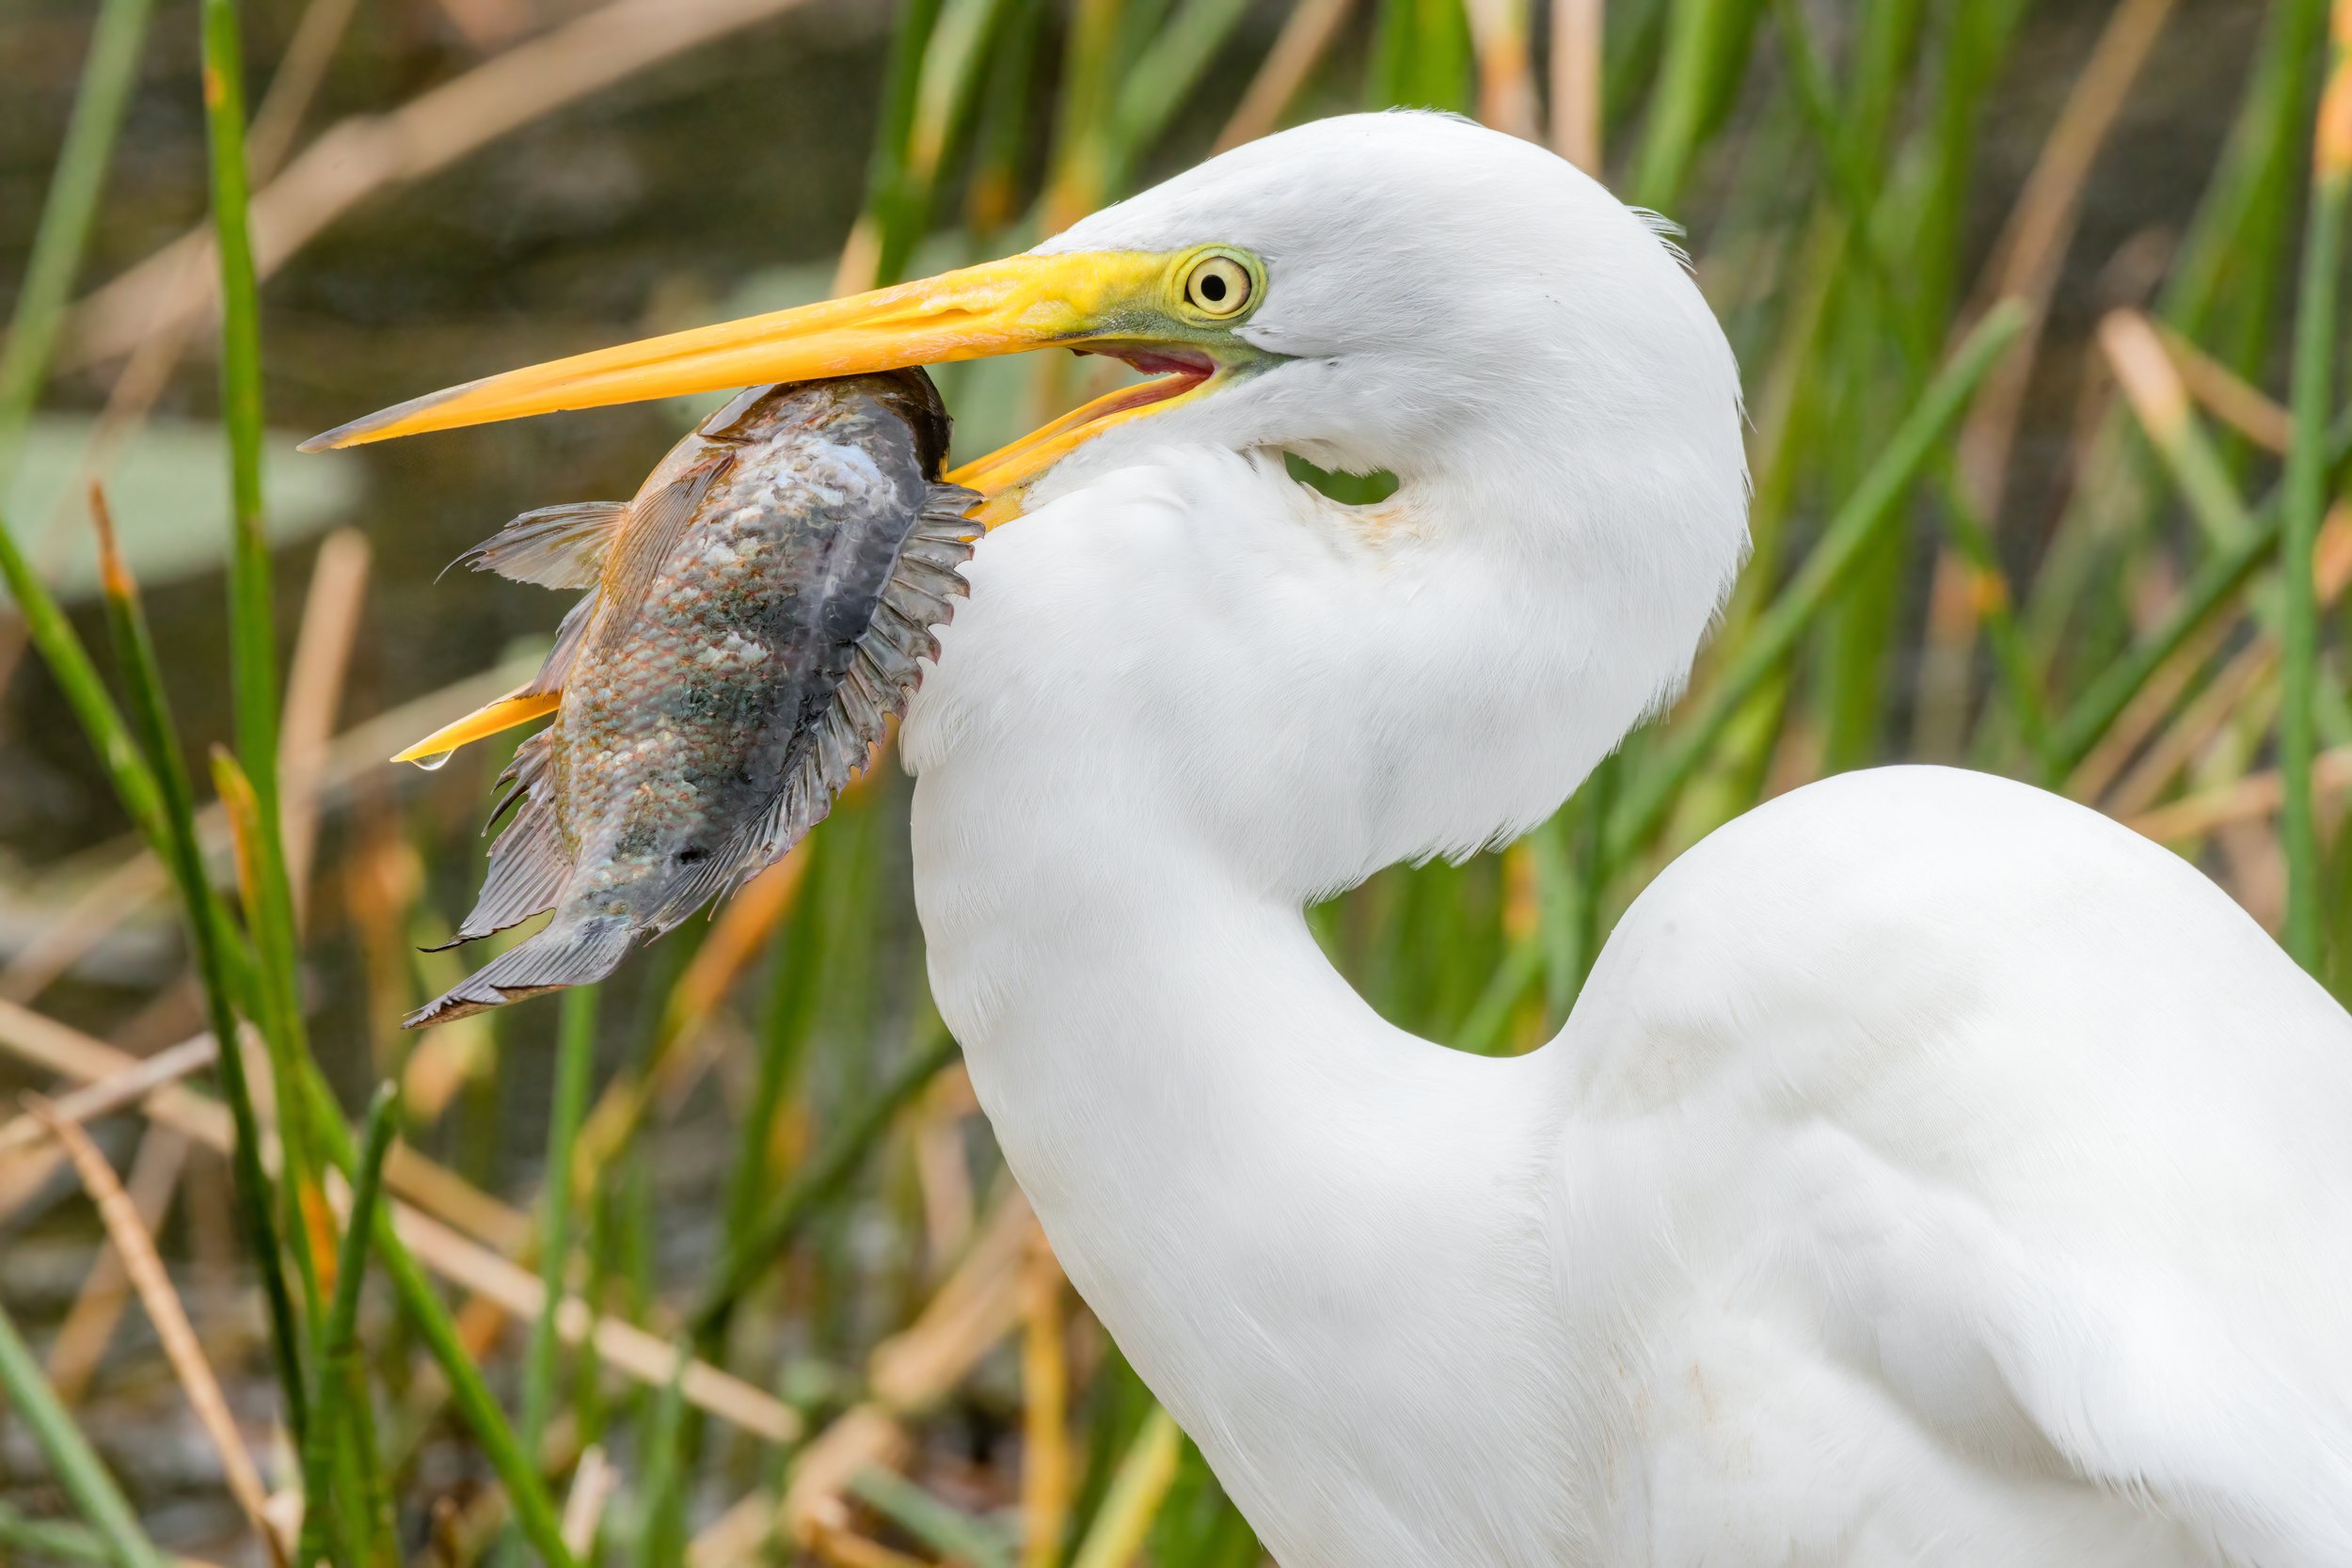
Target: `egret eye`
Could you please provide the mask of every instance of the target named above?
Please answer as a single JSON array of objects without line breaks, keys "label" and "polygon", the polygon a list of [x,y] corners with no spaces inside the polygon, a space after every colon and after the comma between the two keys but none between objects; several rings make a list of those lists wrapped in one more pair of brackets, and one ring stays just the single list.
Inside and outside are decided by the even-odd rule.
[{"label": "egret eye", "polygon": [[1198,260],[1186,276],[1184,287],[1184,299],[1192,308],[1206,316],[1222,319],[1236,315],[1248,304],[1253,287],[1251,275],[1242,263],[1231,257],[1214,254]]}]

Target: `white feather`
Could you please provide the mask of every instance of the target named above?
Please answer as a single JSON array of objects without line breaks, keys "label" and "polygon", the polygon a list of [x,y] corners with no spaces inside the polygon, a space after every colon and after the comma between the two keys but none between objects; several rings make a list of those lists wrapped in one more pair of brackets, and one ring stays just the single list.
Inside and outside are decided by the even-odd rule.
[{"label": "white feather", "polygon": [[[1668,868],[1618,926],[1563,1037],[1533,1056],[1493,1061],[1450,1053],[1388,1026],[1329,968],[1304,926],[1302,905],[1398,860],[1466,852],[1535,822],[1679,682],[1745,547],[1737,376],[1719,330],[1652,225],[1540,149],[1449,119],[1385,115],[1324,122],[1248,147],[1078,226],[1057,246],[1247,245],[1266,258],[1270,285],[1247,332],[1291,362],[1082,447],[970,563],[972,592],[907,720],[918,892],[936,993],[1006,1151],[1071,1276],[1287,1568],[1602,1564],[2343,1565],[2352,1545],[2352,1022],[2188,865],[2082,809],[2008,782],[1930,768],[1857,773],[1796,792],[1722,831]],[[1389,467],[1403,483],[1380,507],[1341,508],[1285,477],[1277,448],[1334,467]]]}]

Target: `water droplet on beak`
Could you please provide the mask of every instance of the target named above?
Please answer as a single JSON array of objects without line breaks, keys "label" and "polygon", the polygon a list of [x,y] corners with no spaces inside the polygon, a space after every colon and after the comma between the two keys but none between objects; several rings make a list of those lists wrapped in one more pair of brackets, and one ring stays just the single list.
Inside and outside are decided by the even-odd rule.
[{"label": "water droplet on beak", "polygon": [[452,750],[417,757],[410,759],[413,766],[421,770],[428,771],[437,771],[444,768],[455,753],[453,749]]}]

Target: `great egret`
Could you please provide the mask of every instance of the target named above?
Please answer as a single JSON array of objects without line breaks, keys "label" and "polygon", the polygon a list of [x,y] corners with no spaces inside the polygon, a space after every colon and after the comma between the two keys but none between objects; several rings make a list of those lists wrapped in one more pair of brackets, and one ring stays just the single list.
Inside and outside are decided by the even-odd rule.
[{"label": "great egret", "polygon": [[[906,724],[918,894],[934,989],[998,1136],[1071,1277],[1287,1568],[1601,1564],[2334,1565],[2352,1547],[2352,1020],[2190,865],[2087,810],[2010,782],[1929,768],[1855,773],[1795,791],[1721,831],[1673,864],[1624,916],[1559,1040],[1517,1060],[1455,1054],[1390,1027],[1339,978],[1309,936],[1301,906],[1396,861],[1496,844],[1541,818],[1681,680],[1744,551],[1738,377],[1726,342],[1656,224],[1541,149],[1443,117],[1328,119],[1232,151],[1015,258],[889,290],[493,377],[344,427],[329,445],[596,404],[1058,345],[1111,353],[1164,373],[962,471],[1022,515],[980,544],[969,600]],[[1287,478],[1283,450],[1330,468],[1394,472],[1391,500],[1349,509]]]}]

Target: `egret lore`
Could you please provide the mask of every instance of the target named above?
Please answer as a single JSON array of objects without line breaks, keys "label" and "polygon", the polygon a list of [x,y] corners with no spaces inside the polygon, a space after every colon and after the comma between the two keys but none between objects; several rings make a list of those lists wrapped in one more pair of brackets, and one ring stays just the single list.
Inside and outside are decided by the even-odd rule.
[{"label": "egret lore", "polygon": [[[1114,354],[1153,374],[958,474],[993,497],[962,610],[906,721],[916,885],[934,991],[1000,1142],[1069,1275],[1286,1568],[1840,1563],[2342,1568],[2352,1547],[2352,1020],[2189,864],[2086,809],[2014,783],[1934,768],[1862,771],[1796,790],[1716,832],[1668,868],[1623,917],[1559,1039],[1512,1060],[1454,1053],[1386,1024],[1317,950],[1302,909],[1391,863],[1497,845],[1549,815],[1631,727],[1673,697],[1743,557],[1746,494],[1737,370],[1724,337],[1659,226],[1540,148],[1445,117],[1400,114],[1327,119],[1224,154],[1022,255],[912,284],[492,377],[343,427],[330,446],[565,408],[1055,346]],[[1391,499],[1344,507],[1288,477],[1285,451],[1334,470],[1394,472]]]}]

